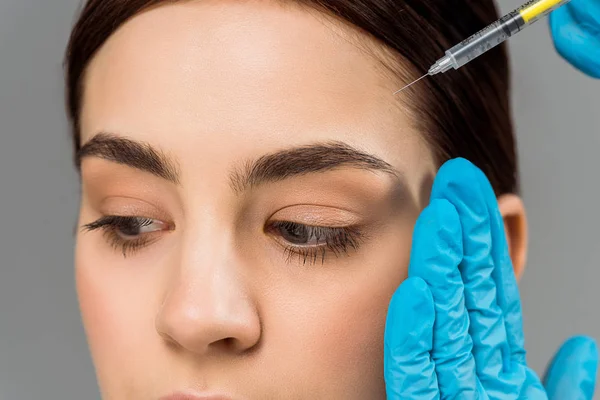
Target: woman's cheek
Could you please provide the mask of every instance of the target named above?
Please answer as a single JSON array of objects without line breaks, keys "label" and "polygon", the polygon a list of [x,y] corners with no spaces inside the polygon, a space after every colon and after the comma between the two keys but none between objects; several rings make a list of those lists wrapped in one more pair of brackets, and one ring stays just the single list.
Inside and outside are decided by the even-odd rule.
[{"label": "woman's cheek", "polygon": [[76,271],[76,285],[82,319],[92,357],[101,387],[108,388],[122,385],[123,381],[139,374],[155,361],[147,359],[153,356],[152,349],[156,348],[152,309],[154,303],[151,291],[157,290],[147,283],[140,285],[140,280],[130,276],[132,272],[114,266],[89,238],[80,239],[77,247],[75,261]]},{"label": "woman's cheek", "polygon": [[266,311],[267,324],[274,320],[270,337],[272,346],[280,349],[279,354],[288,361],[286,366],[280,365],[279,371],[297,379],[301,376],[313,380],[312,384],[320,388],[319,394],[335,396],[335,392],[361,394],[355,398],[385,398],[383,375],[383,341],[388,305],[392,294],[406,277],[411,242],[410,237],[412,227],[399,225],[391,229],[378,243],[365,246],[360,256],[355,257],[349,256],[341,268],[337,262],[312,265],[302,275],[311,273],[310,284],[289,282],[279,289],[286,300],[271,298],[264,303],[276,307]]},{"label": "woman's cheek", "polygon": [[[360,267],[360,274],[353,279],[353,284],[348,285],[340,296],[340,300],[332,309],[330,315],[326,316],[329,321],[330,332],[323,336],[322,350],[337,348],[337,357],[347,365],[361,365],[356,377],[356,382],[383,382],[383,342],[386,318],[390,299],[397,288],[407,276],[410,253],[412,227],[399,224],[370,248],[370,252]],[[340,338],[336,342],[335,337]]]}]

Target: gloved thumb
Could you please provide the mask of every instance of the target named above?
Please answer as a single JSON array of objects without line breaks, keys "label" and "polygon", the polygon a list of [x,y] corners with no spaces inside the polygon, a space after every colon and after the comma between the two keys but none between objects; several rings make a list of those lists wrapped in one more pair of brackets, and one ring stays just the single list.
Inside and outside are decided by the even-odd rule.
[{"label": "gloved thumb", "polygon": [[548,369],[544,381],[544,385],[549,400],[592,400],[594,395],[598,362],[598,349],[595,340],[589,337],[583,336],[575,336],[566,341],[555,356]]}]

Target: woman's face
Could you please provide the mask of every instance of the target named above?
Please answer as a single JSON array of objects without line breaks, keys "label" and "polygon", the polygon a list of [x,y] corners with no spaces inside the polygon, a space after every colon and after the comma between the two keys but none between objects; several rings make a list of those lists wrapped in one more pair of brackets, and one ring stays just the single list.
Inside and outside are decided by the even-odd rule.
[{"label": "woman's face", "polygon": [[83,319],[103,396],[108,399],[156,399],[176,392],[225,395],[234,399],[384,399],[383,362],[383,334],[389,298],[407,274],[413,224],[426,201],[435,167],[429,150],[393,96],[398,84],[391,80],[369,48],[377,47],[360,33],[313,10],[265,2],[183,2],[155,8],[133,18],[110,38],[92,61],[86,74],[82,116],[82,198],[76,256],[76,279]]}]

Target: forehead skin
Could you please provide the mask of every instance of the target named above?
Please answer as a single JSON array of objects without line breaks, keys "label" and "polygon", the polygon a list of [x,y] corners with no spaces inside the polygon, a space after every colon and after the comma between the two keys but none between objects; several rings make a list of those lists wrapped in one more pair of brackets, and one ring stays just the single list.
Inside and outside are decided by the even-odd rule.
[{"label": "forehead skin", "polygon": [[[86,74],[82,116],[82,143],[101,130],[118,132],[163,148],[194,169],[226,167],[232,159],[254,157],[284,147],[324,140],[341,140],[381,157],[402,171],[411,171],[416,179],[407,183],[416,191],[423,167],[431,172],[433,165],[430,153],[398,105],[398,97],[393,95],[398,86],[382,69],[381,61],[373,56],[377,45],[353,29],[318,12],[293,5],[284,6],[268,2],[196,1],[159,6],[135,17],[119,29],[104,45],[91,63]],[[201,149],[210,150],[212,157],[200,157]]]}]

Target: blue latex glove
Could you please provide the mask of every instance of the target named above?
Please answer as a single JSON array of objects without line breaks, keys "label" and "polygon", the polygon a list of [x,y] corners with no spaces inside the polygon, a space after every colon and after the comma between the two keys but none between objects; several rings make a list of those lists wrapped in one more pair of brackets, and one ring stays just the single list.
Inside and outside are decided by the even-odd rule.
[{"label": "blue latex glove", "polygon": [[455,159],[444,164],[435,178],[430,204],[421,214],[414,229],[409,275],[392,297],[386,322],[384,368],[388,399],[498,399],[565,400],[592,399],[598,360],[598,353],[594,340],[584,337],[574,337],[564,344],[551,365],[544,387],[533,371],[526,365],[519,294],[504,234],[503,223],[491,185],[482,172],[465,159]]},{"label": "blue latex glove", "polygon": [[571,64],[588,75],[600,79],[600,0],[573,0],[551,13],[549,19],[550,27],[555,47],[559,54]]}]

